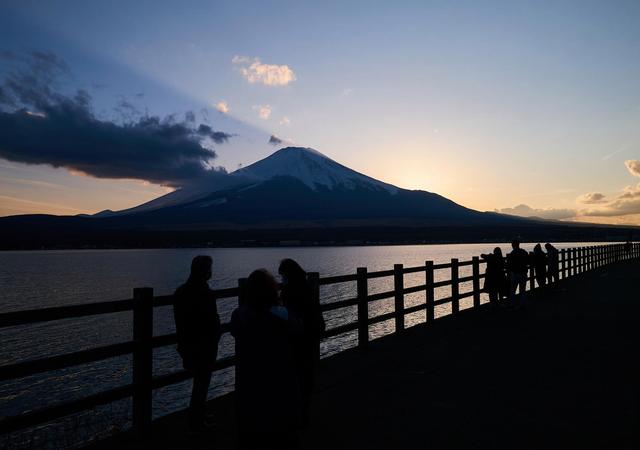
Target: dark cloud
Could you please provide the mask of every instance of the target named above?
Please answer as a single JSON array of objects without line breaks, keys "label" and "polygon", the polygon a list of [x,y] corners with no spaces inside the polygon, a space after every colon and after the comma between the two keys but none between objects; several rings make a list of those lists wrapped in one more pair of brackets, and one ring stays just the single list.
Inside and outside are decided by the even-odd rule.
[{"label": "dark cloud", "polygon": [[215,131],[208,125],[200,124],[197,130],[198,134],[202,136],[207,137],[214,141],[215,143],[220,144],[228,141],[229,138],[235,135],[219,131]]},{"label": "dark cloud", "polygon": [[[68,71],[65,63],[52,53],[33,52],[25,57],[10,54],[20,67],[9,72],[0,86],[0,158],[28,164],[45,164],[81,172],[99,178],[128,178],[146,180],[153,183],[176,187],[202,182],[212,177],[226,176],[223,170],[213,169],[210,165],[216,154],[211,145],[225,142],[232,136],[202,124],[196,126],[194,113],[187,113],[184,122],[177,122],[174,115],[162,119],[155,116],[139,116],[139,109],[123,98],[115,109],[125,116],[121,123],[100,119],[92,111],[90,94],[80,89],[71,95],[60,93],[54,82],[57,76]],[[10,58],[3,54],[4,59]]]},{"label": "dark cloud", "polygon": [[277,136],[272,134],[269,139],[268,143],[275,146],[279,145],[283,143],[283,140]]},{"label": "dark cloud", "polygon": [[576,210],[569,209],[557,209],[553,208],[543,209],[536,209],[524,204],[521,204],[511,208],[496,209],[495,211],[499,213],[513,215],[523,217],[534,217],[552,220],[560,220],[574,218],[577,214]]}]

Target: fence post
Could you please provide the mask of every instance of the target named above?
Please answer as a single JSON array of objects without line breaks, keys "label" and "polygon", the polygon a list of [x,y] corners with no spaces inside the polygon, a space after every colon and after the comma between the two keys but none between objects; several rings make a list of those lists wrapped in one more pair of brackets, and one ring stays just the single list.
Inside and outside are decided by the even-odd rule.
[{"label": "fence post", "polygon": [[367,347],[368,339],[368,290],[367,267],[362,268],[357,268],[357,305],[358,327],[358,347],[363,348]]},{"label": "fence post", "polygon": [[560,252],[560,258],[561,268],[562,280],[566,279],[566,252],[563,248]]},{"label": "fence post", "polygon": [[568,248],[569,258],[569,276],[571,277],[575,275],[575,257],[576,253],[575,252],[575,248],[570,248],[569,250]]},{"label": "fence post", "polygon": [[426,316],[426,320],[428,324],[433,323],[435,316],[435,304],[434,306],[435,299],[434,274],[433,261],[425,261],[425,280],[426,288],[425,286]]},{"label": "fence post", "polygon": [[591,247],[586,247],[587,265],[587,266],[586,270],[588,271],[592,270],[592,251]]},{"label": "fence post", "polygon": [[133,339],[134,343],[133,358],[133,372],[132,376],[133,382],[132,412],[133,428],[136,435],[140,438],[145,437],[150,429],[152,417],[152,392],[153,350],[152,346],[153,330],[153,288],[135,288],[133,292],[134,305],[133,310]]},{"label": "fence post", "polygon": [[453,258],[451,261],[451,310],[452,314],[457,314],[459,311],[459,262],[457,258]]},{"label": "fence post", "polygon": [[578,274],[583,273],[584,271],[584,248],[582,247],[578,247],[577,252],[578,250],[578,265],[577,263]]},{"label": "fence post", "polygon": [[473,296],[473,302],[474,308],[480,307],[480,262],[479,257],[475,256],[472,259],[472,274],[473,278],[472,282]]},{"label": "fence post", "polygon": [[601,247],[600,245],[596,247],[596,267],[598,267],[598,269],[601,265]]},{"label": "fence post", "polygon": [[590,264],[590,249],[589,247],[585,247],[584,249],[585,257],[585,271],[587,271],[587,272],[591,269]]},{"label": "fence post", "polygon": [[622,257],[622,248],[621,244],[617,244],[616,255],[616,262],[617,262],[621,261]]},{"label": "fence post", "polygon": [[402,332],[404,329],[404,283],[403,264],[394,264],[394,282],[395,304],[395,327],[396,333]]}]

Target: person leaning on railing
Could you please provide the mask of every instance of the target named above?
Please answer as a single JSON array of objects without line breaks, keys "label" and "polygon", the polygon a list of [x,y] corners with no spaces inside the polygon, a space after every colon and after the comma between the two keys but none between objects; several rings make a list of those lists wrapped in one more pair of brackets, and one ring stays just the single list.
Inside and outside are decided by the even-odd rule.
[{"label": "person leaning on railing", "polygon": [[534,268],[535,274],[535,278],[537,282],[539,287],[545,287],[547,280],[547,263],[548,265],[547,255],[542,249],[542,245],[538,243],[535,246],[530,258],[532,264]]},{"label": "person leaning on railing", "polygon": [[183,366],[193,377],[192,392],[187,416],[189,430],[198,432],[208,430],[214,425],[206,418],[206,401],[212,374],[217,357],[218,345],[220,337],[220,321],[217,311],[215,295],[209,287],[208,282],[212,275],[212,259],[208,256],[201,255],[194,258],[191,264],[191,272],[187,281],[177,289],[174,295],[173,307],[178,343],[177,349],[183,361]]},{"label": "person leaning on railing", "polygon": [[559,253],[558,249],[551,244],[546,242],[545,247],[547,251],[547,259],[548,263],[547,274],[547,278],[548,284],[555,283],[559,282]]},{"label": "person leaning on railing", "polygon": [[501,248],[497,246],[491,254],[482,254],[481,258],[487,262],[485,274],[485,279],[483,289],[489,296],[490,303],[496,305],[506,294],[508,290],[507,280],[505,272],[505,263]]},{"label": "person leaning on railing", "polygon": [[515,304],[515,300],[516,290],[518,290],[520,302],[520,307],[522,307],[524,302],[527,279],[527,273],[529,261],[529,257],[528,252],[520,248],[520,241],[515,238],[512,242],[512,250],[507,256],[507,270],[509,274],[510,290],[509,296],[511,304]]}]

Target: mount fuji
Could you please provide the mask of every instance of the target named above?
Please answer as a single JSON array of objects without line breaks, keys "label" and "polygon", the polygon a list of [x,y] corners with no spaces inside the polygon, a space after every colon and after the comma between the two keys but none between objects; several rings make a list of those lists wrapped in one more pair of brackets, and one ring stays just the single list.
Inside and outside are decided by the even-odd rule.
[{"label": "mount fuji", "polygon": [[106,225],[123,226],[201,229],[206,228],[285,228],[315,226],[400,225],[404,226],[462,224],[491,224],[499,222],[518,222],[522,220],[492,213],[483,213],[466,208],[437,194],[424,191],[403,189],[367,176],[342,165],[312,148],[286,147],[261,160],[218,179],[211,185],[183,188],[137,207],[117,212],[103,212],[94,216]]}]

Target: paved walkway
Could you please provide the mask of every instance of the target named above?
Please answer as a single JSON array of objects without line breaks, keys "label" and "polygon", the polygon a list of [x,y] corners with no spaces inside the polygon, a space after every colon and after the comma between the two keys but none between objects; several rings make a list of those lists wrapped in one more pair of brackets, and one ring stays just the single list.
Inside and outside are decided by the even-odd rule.
[{"label": "paved walkway", "polygon": [[[438,320],[430,327],[420,326],[409,329],[401,336],[393,336],[373,341],[368,351],[348,351],[322,361],[319,386],[314,402],[312,425],[303,435],[303,448],[308,449],[612,449],[639,449],[638,431],[640,367],[639,360],[640,262],[629,262],[611,266],[568,280],[558,288],[532,295],[524,311],[482,309]],[[183,415],[175,414],[157,422],[151,448],[214,448],[212,440],[188,441],[184,435]],[[234,448],[233,396],[226,396],[211,403],[220,416],[219,448]],[[121,448],[143,448],[142,444],[133,444],[123,437],[103,443],[107,447],[117,443]]]}]

